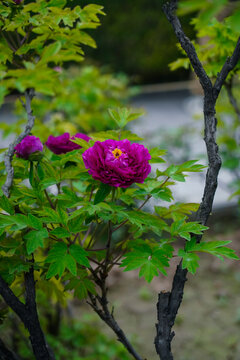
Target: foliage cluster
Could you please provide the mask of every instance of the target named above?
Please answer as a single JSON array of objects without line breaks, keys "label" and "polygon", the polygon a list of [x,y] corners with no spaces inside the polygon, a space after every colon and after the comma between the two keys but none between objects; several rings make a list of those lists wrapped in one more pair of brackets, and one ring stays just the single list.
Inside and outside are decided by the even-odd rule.
[{"label": "foliage cluster", "polygon": [[[59,135],[65,132],[72,134],[79,132],[85,132],[100,131],[114,128],[115,126],[108,112],[108,108],[113,107],[118,107],[126,102],[128,98],[135,90],[127,87],[128,82],[126,76],[119,76],[108,73],[104,73],[96,67],[92,66],[82,66],[79,68],[75,67],[71,67],[67,70],[62,68],[58,69],[59,73],[59,83],[55,90],[55,96],[50,96],[39,94],[33,99],[32,104],[33,113],[37,115],[34,127],[35,132],[45,142],[50,134]],[[17,120],[14,124],[1,123],[0,126],[3,132],[3,136],[7,136],[12,133],[19,134],[27,120],[27,115],[23,108],[20,100],[15,101],[15,113]]]}]

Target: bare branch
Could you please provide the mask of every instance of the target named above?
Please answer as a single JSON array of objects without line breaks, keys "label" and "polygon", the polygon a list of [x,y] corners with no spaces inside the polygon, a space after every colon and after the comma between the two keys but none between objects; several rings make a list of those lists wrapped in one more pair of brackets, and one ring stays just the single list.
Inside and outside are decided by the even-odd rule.
[{"label": "bare branch", "polygon": [[26,308],[24,304],[19,300],[13,292],[8,285],[0,275],[0,294],[3,298],[7,304],[7,305],[11,307],[14,312],[18,315],[20,319],[24,322],[24,319],[26,315]]},{"label": "bare branch", "polygon": [[171,331],[174,324],[177,313],[182,301],[184,288],[184,285],[187,279],[187,269],[182,269],[181,262],[177,267],[177,269],[174,278],[171,292],[165,292],[163,291],[159,294],[157,306],[157,321],[156,328],[157,334],[154,341],[155,345],[156,351],[159,355],[161,360],[173,360],[173,356],[171,350],[171,342],[175,334]]},{"label": "bare branch", "polygon": [[163,10],[168,20],[171,24],[174,30],[175,34],[183,49],[186,53],[196,74],[198,77],[203,89],[208,92],[212,90],[212,85],[211,81],[205,71],[199,59],[195,49],[189,38],[185,34],[183,30],[180,22],[178,18],[175,13],[177,6],[178,0],[174,0],[163,5]]},{"label": "bare branch", "polygon": [[38,360],[56,360],[52,351],[49,347],[44,336],[39,320],[37,309],[35,285],[33,265],[28,272],[24,274],[25,282],[25,287],[26,293],[25,295],[26,301],[27,316],[24,323],[28,330],[30,335],[30,339],[35,357]]},{"label": "bare branch", "polygon": [[33,89],[29,89],[31,90],[26,90],[25,95],[25,100],[26,100],[25,104],[23,104],[25,108],[27,113],[28,119],[26,126],[23,132],[16,138],[14,142],[10,144],[8,149],[6,153],[5,152],[5,157],[4,159],[7,176],[5,183],[2,187],[3,192],[5,196],[9,197],[10,193],[10,189],[12,185],[14,176],[14,170],[12,165],[12,161],[14,153],[15,146],[23,140],[23,138],[30,134],[31,131],[34,125],[34,122],[35,118],[32,114],[31,102],[34,95],[34,93]]},{"label": "bare branch", "polygon": [[218,75],[213,88],[214,88],[214,94],[216,100],[222,87],[229,73],[229,72],[233,70],[237,64],[240,58],[240,37],[239,37],[235,48],[233,53],[232,56],[227,59]]},{"label": "bare branch", "polygon": [[55,358],[44,337],[39,321],[36,304],[35,293],[35,288],[34,275],[33,268],[31,268],[28,273],[25,273],[26,302],[24,305],[16,296],[0,275],[0,294],[3,298],[9,307],[16,313],[23,323],[28,330],[30,335],[30,339],[35,357],[38,360],[54,360]]},{"label": "bare branch", "polygon": [[[217,121],[215,115],[215,107],[218,96],[223,84],[229,73],[236,65],[240,57],[240,41],[238,40],[237,44],[232,56],[227,59],[213,86],[202,65],[198,58],[194,47],[190,40],[187,38],[175,13],[177,6],[177,0],[173,0],[163,5],[163,11],[171,24],[182,47],[185,51],[200,82],[204,92],[204,110],[205,136],[204,138],[206,145],[209,164],[206,177],[203,197],[198,211],[195,219],[205,225],[211,212],[217,184],[218,175],[221,165],[221,159],[218,152],[218,147],[216,140]],[[187,279],[187,270],[182,268],[182,261],[177,267],[173,282],[171,292],[160,292],[157,306],[158,316],[158,323],[156,324],[157,334],[155,340],[155,344],[156,350],[159,355],[161,360],[173,360],[173,356],[171,350],[171,343],[174,333],[172,330],[178,310],[182,301],[184,286]],[[202,236],[199,236],[197,240],[200,241]]]}]

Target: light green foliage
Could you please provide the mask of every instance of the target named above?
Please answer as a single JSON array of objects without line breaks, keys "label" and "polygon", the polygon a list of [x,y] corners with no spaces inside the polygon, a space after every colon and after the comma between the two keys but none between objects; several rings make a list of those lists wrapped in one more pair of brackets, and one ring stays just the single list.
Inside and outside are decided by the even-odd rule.
[{"label": "light green foliage", "polygon": [[226,258],[239,260],[239,258],[231,248],[225,247],[232,241],[211,241],[207,242],[203,241],[199,243],[197,243],[194,237],[186,245],[184,250],[180,249],[178,252],[178,256],[182,256],[183,260],[183,268],[187,268],[190,272],[194,274],[199,266],[198,262],[199,258],[196,254],[196,252],[205,252],[216,256],[222,260],[226,257]]},{"label": "light green foliage", "polygon": [[111,118],[115,121],[117,125],[120,129],[125,127],[128,123],[138,118],[143,115],[144,115],[144,112],[138,113],[134,113],[130,110],[126,108],[118,108],[117,110],[113,109],[109,109],[109,111]]},{"label": "light green foliage", "polygon": [[180,0],[179,3],[178,15],[184,15],[198,11],[199,13],[198,19],[201,24],[201,28],[209,24],[213,17],[217,16],[226,6],[229,2],[228,0],[209,1],[207,0]]},{"label": "light green foliage", "polygon": [[[92,131],[98,131],[117,128],[117,126],[109,114],[108,109],[119,106],[126,101],[131,92],[127,87],[127,79],[123,76],[114,76],[108,73],[104,73],[94,66],[84,66],[80,68],[72,67],[66,70],[62,69],[58,75],[58,86],[55,86],[55,94],[53,97],[47,96],[38,96],[34,98],[32,104],[33,112],[37,115],[34,128],[36,133],[45,141],[50,134],[57,135],[67,132],[73,135],[78,132],[88,133]],[[15,113],[17,117],[17,121],[15,125],[3,123],[0,126],[5,136],[13,132],[20,133],[22,127],[26,122],[26,114],[20,101],[16,101],[15,108]]]},{"label": "light green foliage", "polygon": [[[239,35],[239,31],[233,29],[230,17],[221,22],[215,19],[213,19],[203,26],[201,26],[201,20],[202,19],[198,18],[191,21],[197,33],[197,41],[193,42],[200,60],[204,65],[205,70],[209,76],[215,78],[222,67],[227,58],[232,55],[238,39]],[[190,65],[189,59],[185,55],[182,50],[180,51],[184,54],[184,58],[181,58],[173,62],[169,66],[172,71],[182,67],[187,69]],[[232,73],[229,75],[230,77],[239,70],[239,65],[237,65]],[[202,41],[199,39],[205,39]]]},{"label": "light green foliage", "polygon": [[[60,65],[70,61],[78,62],[83,60],[84,53],[82,47],[84,45],[95,47],[95,41],[84,31],[100,26],[99,15],[104,15],[101,6],[91,4],[84,7],[77,6],[74,8],[66,7],[67,1],[52,1],[38,0],[32,3],[23,6],[18,6],[13,2],[7,1],[3,1],[0,10],[0,26],[2,33],[0,44],[1,51],[0,64],[1,88],[1,102],[7,93],[13,90],[17,90],[23,92],[29,88],[33,88],[38,92],[47,95],[54,95],[56,91],[56,82],[59,81],[59,73],[54,69],[54,65]],[[9,68],[9,64],[13,64],[13,68]]]}]

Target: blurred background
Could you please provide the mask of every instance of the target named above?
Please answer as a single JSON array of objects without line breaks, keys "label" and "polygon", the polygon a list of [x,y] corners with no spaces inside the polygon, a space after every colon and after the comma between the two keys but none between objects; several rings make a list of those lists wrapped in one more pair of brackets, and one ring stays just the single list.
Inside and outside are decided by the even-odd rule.
[{"label": "blurred background", "polygon": [[[202,92],[186,59],[176,44],[176,38],[161,9],[161,0],[133,0],[94,0],[95,3],[103,5],[106,16],[102,18],[102,26],[90,33],[97,43],[97,48],[85,48],[86,59],[79,68],[70,64],[67,69],[60,68],[62,83],[55,98],[41,97],[34,98],[33,107],[37,118],[34,132],[45,141],[50,133],[59,134],[68,131],[73,135],[78,131],[88,133],[115,128],[107,110],[111,107],[130,106],[146,110],[145,114],[138,120],[131,123],[131,130],[140,137],[144,138],[144,144],[151,147],[156,146],[167,150],[166,162],[178,164],[191,159],[198,159],[207,166],[206,152],[203,136]],[[229,261],[222,262],[209,256],[201,256],[202,260],[200,269],[195,276],[189,275],[183,302],[175,327],[176,338],[173,342],[173,349],[177,360],[239,360],[240,356],[239,338],[240,314],[239,290],[240,286],[240,269],[238,263]],[[217,115],[219,125],[218,138],[223,164],[219,178],[219,184],[209,225],[211,230],[206,234],[206,239],[233,240],[233,249],[240,250],[239,212],[240,166],[239,135],[240,113],[238,109],[239,83],[238,68],[224,89],[218,102]],[[173,262],[168,278],[159,277],[149,285],[138,279],[138,273],[124,273],[116,268],[109,280],[110,298],[116,309],[116,316],[122,326],[140,348],[142,354],[149,360],[158,360],[153,344],[155,331],[157,293],[162,290],[169,290],[175,267]],[[187,36],[194,40],[210,76],[214,78],[222,63],[231,54],[239,28],[228,23],[224,19],[239,9],[239,1],[221,1],[221,8],[208,8],[209,4],[199,9],[193,1],[182,1],[181,20]],[[49,342],[60,351],[60,359],[108,360],[130,359],[120,345],[116,345],[106,326],[102,326],[86,305],[76,302],[73,309],[66,309],[67,315],[71,320],[59,329],[58,336],[62,345],[55,340],[53,332],[49,331]],[[7,97],[0,113],[1,148],[5,148],[20,130],[27,119],[18,100],[15,104],[16,93]],[[188,180],[175,186],[174,197],[181,202],[200,202],[204,188],[205,174],[190,175]],[[20,339],[14,336],[12,347],[27,349]],[[87,5],[93,1],[82,0],[80,6]],[[86,354],[81,354],[80,347],[86,345]],[[72,0],[71,6],[79,5],[79,0]],[[191,18],[200,19],[197,23],[192,22]],[[80,320],[84,312],[84,322]],[[17,319],[12,319],[14,325]],[[79,322],[74,320],[79,317]]]}]

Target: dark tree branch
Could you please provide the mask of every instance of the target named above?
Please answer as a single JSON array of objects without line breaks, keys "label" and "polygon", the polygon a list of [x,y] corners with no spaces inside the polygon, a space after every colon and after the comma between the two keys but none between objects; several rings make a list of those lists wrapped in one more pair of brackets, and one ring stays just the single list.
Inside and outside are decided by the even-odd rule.
[{"label": "dark tree branch", "polygon": [[233,53],[232,56],[227,59],[218,75],[213,88],[214,88],[214,95],[216,101],[222,87],[229,73],[234,69],[238,62],[240,58],[240,37],[239,37],[235,48]]},{"label": "dark tree branch", "polygon": [[18,356],[12,351],[8,349],[2,340],[1,338],[0,341],[0,360],[20,360],[19,356]]},{"label": "dark tree branch", "polygon": [[5,157],[4,159],[7,176],[5,183],[2,187],[2,190],[5,196],[9,197],[10,193],[10,189],[12,185],[14,176],[14,170],[12,165],[12,161],[14,153],[14,150],[15,146],[23,140],[23,138],[30,134],[31,131],[34,125],[34,122],[35,118],[32,114],[31,102],[34,95],[34,93],[33,89],[30,89],[25,91],[25,103],[23,103],[24,108],[25,108],[27,113],[28,119],[26,126],[23,132],[16,138],[14,142],[10,144],[8,149],[6,153],[5,152]]},{"label": "dark tree branch", "polygon": [[175,334],[172,330],[178,310],[182,301],[184,289],[184,285],[187,279],[187,269],[182,269],[181,262],[177,267],[177,269],[173,281],[172,288],[171,292],[163,292],[159,293],[157,307],[157,318],[156,331],[157,333],[154,341],[157,354],[159,355],[161,360],[173,360],[173,356],[171,350],[171,342]]},{"label": "dark tree branch", "polygon": [[[226,61],[217,77],[215,84],[213,85],[197,56],[194,46],[186,36],[182,28],[179,20],[175,13],[178,1],[173,0],[163,5],[163,10],[167,18],[171,24],[178,39],[182,47],[185,51],[195,72],[198,77],[204,92],[204,112],[205,134],[204,138],[206,145],[209,164],[206,177],[203,197],[198,211],[196,217],[196,221],[206,224],[211,211],[217,185],[218,174],[221,166],[221,159],[218,152],[218,147],[216,141],[216,137],[217,121],[215,115],[215,111],[216,101],[220,91],[229,73],[236,65],[240,57],[240,39],[237,43],[232,56],[226,60]],[[173,360],[173,356],[171,350],[171,343],[174,333],[172,330],[178,310],[182,301],[185,283],[187,279],[187,270],[182,268],[182,261],[177,267],[173,282],[171,292],[160,292],[157,305],[158,319],[158,323],[156,324],[157,334],[155,340],[155,344],[156,350],[161,360]],[[200,241],[202,236],[199,236],[197,240]]]},{"label": "dark tree branch", "polygon": [[29,272],[25,274],[26,300],[26,304],[23,304],[16,296],[0,275],[0,294],[3,298],[9,307],[16,313],[23,323],[28,330],[30,335],[30,339],[35,357],[38,360],[54,360],[55,358],[48,346],[44,337],[40,324],[38,316],[35,295],[35,289],[34,274],[32,267]]},{"label": "dark tree branch", "polygon": [[24,274],[25,282],[25,289],[26,291],[25,296],[26,302],[27,316],[24,323],[28,330],[30,335],[30,339],[32,346],[34,354],[37,360],[54,360],[55,358],[45,339],[39,320],[37,309],[35,285],[33,265],[28,272]]},{"label": "dark tree branch", "polygon": [[178,0],[173,0],[170,2],[168,2],[163,5],[163,10],[168,20],[171,24],[177,38],[183,49],[186,53],[196,74],[198,77],[200,82],[203,89],[207,92],[212,89],[212,84],[210,79],[206,73],[198,57],[195,49],[189,38],[185,34],[183,30],[180,22],[178,18],[175,13],[177,8]]},{"label": "dark tree branch", "polygon": [[3,298],[7,304],[19,317],[22,321],[23,323],[26,316],[26,308],[25,306],[16,296],[5,281],[4,281],[2,277],[0,275],[0,294]]}]

